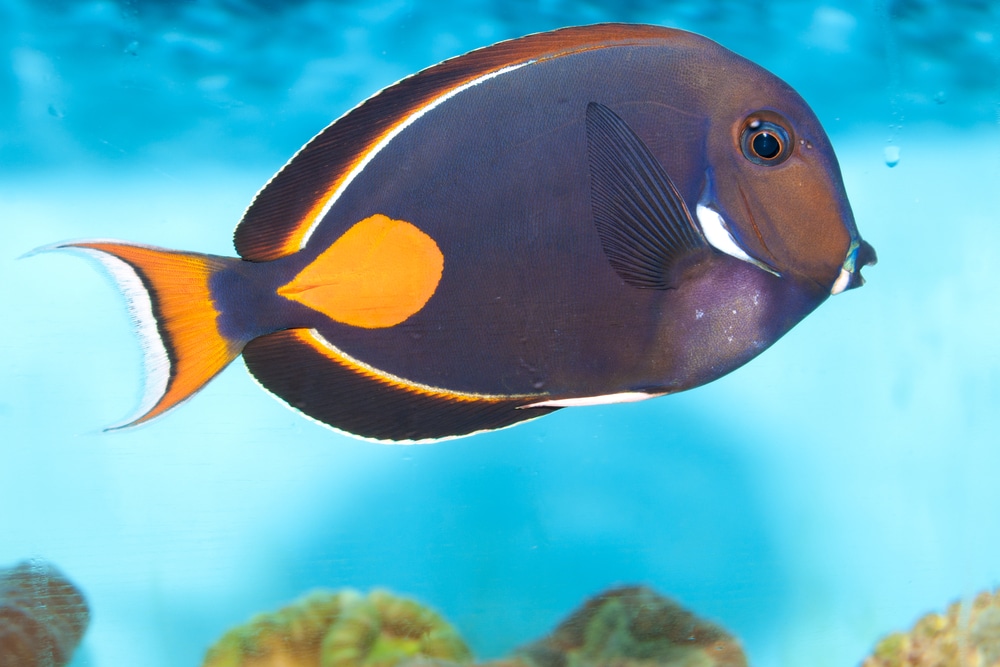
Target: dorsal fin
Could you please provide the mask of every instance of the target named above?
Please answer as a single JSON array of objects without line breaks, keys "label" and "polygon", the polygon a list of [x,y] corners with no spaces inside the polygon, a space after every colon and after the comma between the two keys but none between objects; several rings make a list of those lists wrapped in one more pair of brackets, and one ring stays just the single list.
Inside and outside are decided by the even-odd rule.
[{"label": "dorsal fin", "polygon": [[591,183],[591,200],[595,224],[609,262],[624,281],[635,287],[661,289],[673,287],[670,283],[671,268],[683,257],[694,251],[709,247],[679,192],[663,168],[642,141],[622,119],[604,105],[591,101],[586,110],[586,122]]},{"label": "dorsal fin", "polygon": [[334,199],[369,155],[417,114],[430,105],[460,88],[508,68],[588,50],[624,45],[657,42],[686,35],[682,32],[656,26],[613,24],[568,28],[498,43],[440,63],[402,80],[368,99],[322,131],[302,148],[257,194],[234,233],[235,250],[245,259],[255,261],[273,260],[299,251]]}]

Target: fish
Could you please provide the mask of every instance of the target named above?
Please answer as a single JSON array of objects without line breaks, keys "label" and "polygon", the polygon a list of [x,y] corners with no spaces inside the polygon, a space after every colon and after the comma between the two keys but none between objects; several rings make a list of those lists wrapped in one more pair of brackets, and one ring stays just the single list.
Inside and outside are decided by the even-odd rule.
[{"label": "fish", "polygon": [[112,429],[146,424],[187,400],[240,355],[256,382],[290,408],[331,429],[365,439],[394,443],[429,442],[512,426],[565,408],[636,401],[672,394],[713,381],[755,358],[830,296],[862,285],[861,267],[876,263],[875,250],[859,236],[833,147],[813,111],[789,85],[759,66],[698,34],[652,25],[598,24],[534,34],[488,46],[439,63],[389,86],[340,117],[308,142],[255,196],[233,233],[237,258],[176,251],[121,241],[73,241],[44,248],[81,251],[101,261],[123,292],[144,347],[145,390],[137,413]]}]

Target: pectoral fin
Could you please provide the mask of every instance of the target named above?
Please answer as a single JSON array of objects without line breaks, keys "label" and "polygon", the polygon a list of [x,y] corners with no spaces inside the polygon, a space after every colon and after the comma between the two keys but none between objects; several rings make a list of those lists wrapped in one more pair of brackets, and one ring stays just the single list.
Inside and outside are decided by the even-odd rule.
[{"label": "pectoral fin", "polygon": [[586,120],[591,187],[591,199],[594,221],[605,252],[614,269],[626,283],[641,288],[665,289],[675,287],[670,281],[671,268],[684,256],[708,246],[677,189],[663,168],[642,141],[622,119],[604,105],[592,101],[587,107]]}]

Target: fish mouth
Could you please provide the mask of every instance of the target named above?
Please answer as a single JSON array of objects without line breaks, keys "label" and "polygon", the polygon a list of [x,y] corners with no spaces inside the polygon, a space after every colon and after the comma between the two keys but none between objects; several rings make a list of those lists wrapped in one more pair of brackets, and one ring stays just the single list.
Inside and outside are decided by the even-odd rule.
[{"label": "fish mouth", "polygon": [[860,272],[863,267],[877,264],[877,255],[873,246],[861,239],[853,239],[849,248],[840,272],[831,289],[831,295],[836,295],[848,290],[862,286],[866,282]]}]

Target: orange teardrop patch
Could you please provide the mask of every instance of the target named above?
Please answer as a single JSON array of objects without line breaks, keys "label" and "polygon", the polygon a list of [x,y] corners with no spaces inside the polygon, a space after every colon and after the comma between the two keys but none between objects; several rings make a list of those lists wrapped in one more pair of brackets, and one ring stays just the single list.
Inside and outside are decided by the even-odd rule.
[{"label": "orange teardrop patch", "polygon": [[399,324],[420,310],[435,292],[443,271],[443,256],[435,241],[411,223],[376,214],[355,224],[288,283],[277,290],[278,294],[322,313],[335,321],[363,328],[383,328]]}]

